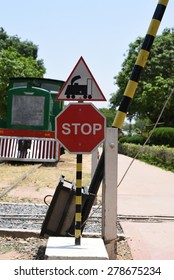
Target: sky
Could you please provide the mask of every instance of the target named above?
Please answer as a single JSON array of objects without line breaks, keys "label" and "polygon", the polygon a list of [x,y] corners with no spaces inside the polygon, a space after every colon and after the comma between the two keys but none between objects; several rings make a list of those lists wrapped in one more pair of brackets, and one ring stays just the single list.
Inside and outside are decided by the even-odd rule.
[{"label": "sky", "polygon": [[[77,62],[81,56],[83,57],[107,101],[97,102],[93,102],[97,108],[109,107],[109,101],[111,94],[116,92],[117,87],[114,83],[114,77],[119,73],[130,43],[136,40],[138,36],[145,37],[149,25],[159,0],[89,0],[85,1],[81,0],[62,0],[51,0],[47,1],[39,0],[32,0],[28,1],[18,0],[12,1],[11,0],[1,1],[1,19],[0,24],[9,36],[17,35],[22,41],[25,40],[31,41],[38,46],[38,58],[43,60],[47,70],[44,77],[66,81]],[[160,35],[165,28],[170,28],[174,27],[174,0],[169,0],[167,7],[159,28],[157,35]]]}]

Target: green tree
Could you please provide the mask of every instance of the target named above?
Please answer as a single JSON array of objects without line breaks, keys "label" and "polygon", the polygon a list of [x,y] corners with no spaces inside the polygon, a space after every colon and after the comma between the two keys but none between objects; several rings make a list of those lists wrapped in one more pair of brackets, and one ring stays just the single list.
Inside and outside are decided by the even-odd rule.
[{"label": "green tree", "polygon": [[104,108],[100,108],[99,110],[106,118],[106,125],[107,127],[111,127],[115,116],[115,110],[111,108],[112,109]]},{"label": "green tree", "polygon": [[[153,123],[157,120],[164,103],[172,89],[174,84],[174,29],[164,29],[161,35],[157,36],[154,41],[153,46],[149,58],[143,71],[134,97],[129,109],[128,113],[128,117],[137,117],[142,119],[147,118]],[[122,69],[115,78],[115,83],[118,87],[117,93],[113,94],[110,100],[110,104],[112,108],[117,108],[120,104],[123,94],[130,76],[138,54],[144,38],[138,37],[137,40],[129,45],[129,49],[126,57],[122,65]],[[165,125],[170,125],[174,126],[174,96],[172,96],[167,105],[167,107],[163,114],[161,121],[165,123]]]},{"label": "green tree", "polygon": [[35,59],[37,59],[38,53],[38,46],[34,44],[30,41],[24,40],[26,41],[21,41],[19,37],[17,35],[13,36],[9,36],[1,26],[0,31],[0,52],[5,49],[8,49],[9,47],[13,47],[21,56],[26,57],[32,57]]},{"label": "green tree", "polygon": [[32,43],[27,41],[21,42],[19,38],[16,36],[11,37],[7,35],[5,31],[1,27],[0,32],[0,118],[5,119],[6,115],[7,97],[8,82],[10,77],[43,77],[45,72],[45,68],[42,60],[37,60],[37,46]]}]

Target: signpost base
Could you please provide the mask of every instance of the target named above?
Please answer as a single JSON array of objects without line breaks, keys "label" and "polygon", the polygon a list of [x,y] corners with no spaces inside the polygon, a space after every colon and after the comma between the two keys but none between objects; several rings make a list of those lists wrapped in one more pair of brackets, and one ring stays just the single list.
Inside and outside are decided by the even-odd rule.
[{"label": "signpost base", "polygon": [[109,260],[108,255],[106,250],[104,244],[103,240],[100,238],[87,238],[83,237],[81,241],[81,245],[80,246],[74,245],[74,238],[72,237],[49,237],[45,254],[45,259],[50,260]]}]

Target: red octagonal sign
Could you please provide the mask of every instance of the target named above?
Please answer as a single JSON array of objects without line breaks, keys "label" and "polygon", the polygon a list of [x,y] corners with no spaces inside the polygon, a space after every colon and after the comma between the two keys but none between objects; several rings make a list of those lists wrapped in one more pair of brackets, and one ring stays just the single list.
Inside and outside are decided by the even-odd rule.
[{"label": "red octagonal sign", "polygon": [[104,140],[105,128],[105,117],[97,110],[95,106],[90,103],[81,103],[83,104],[78,103],[74,104],[72,103],[67,106],[56,118],[56,137],[61,144],[71,153],[90,153]]}]

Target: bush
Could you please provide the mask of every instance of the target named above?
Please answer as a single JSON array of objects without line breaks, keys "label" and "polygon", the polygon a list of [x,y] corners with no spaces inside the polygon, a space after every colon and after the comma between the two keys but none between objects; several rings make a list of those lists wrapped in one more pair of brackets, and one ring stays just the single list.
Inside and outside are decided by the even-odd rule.
[{"label": "bush", "polygon": [[141,135],[134,135],[132,136],[120,136],[119,141],[121,143],[130,143],[139,144],[143,145],[146,140],[146,137],[145,137]]},{"label": "bush", "polygon": [[149,144],[154,145],[163,145],[171,147],[174,147],[174,128],[170,127],[160,127],[155,129],[151,136]]},{"label": "bush", "polygon": [[140,152],[137,157],[137,159],[139,159],[148,163],[165,169],[174,172],[174,149],[172,148],[168,148],[164,146],[144,146],[132,144],[125,143],[121,144],[121,142],[118,146],[119,153],[135,158],[134,157],[138,154],[136,153]]}]

